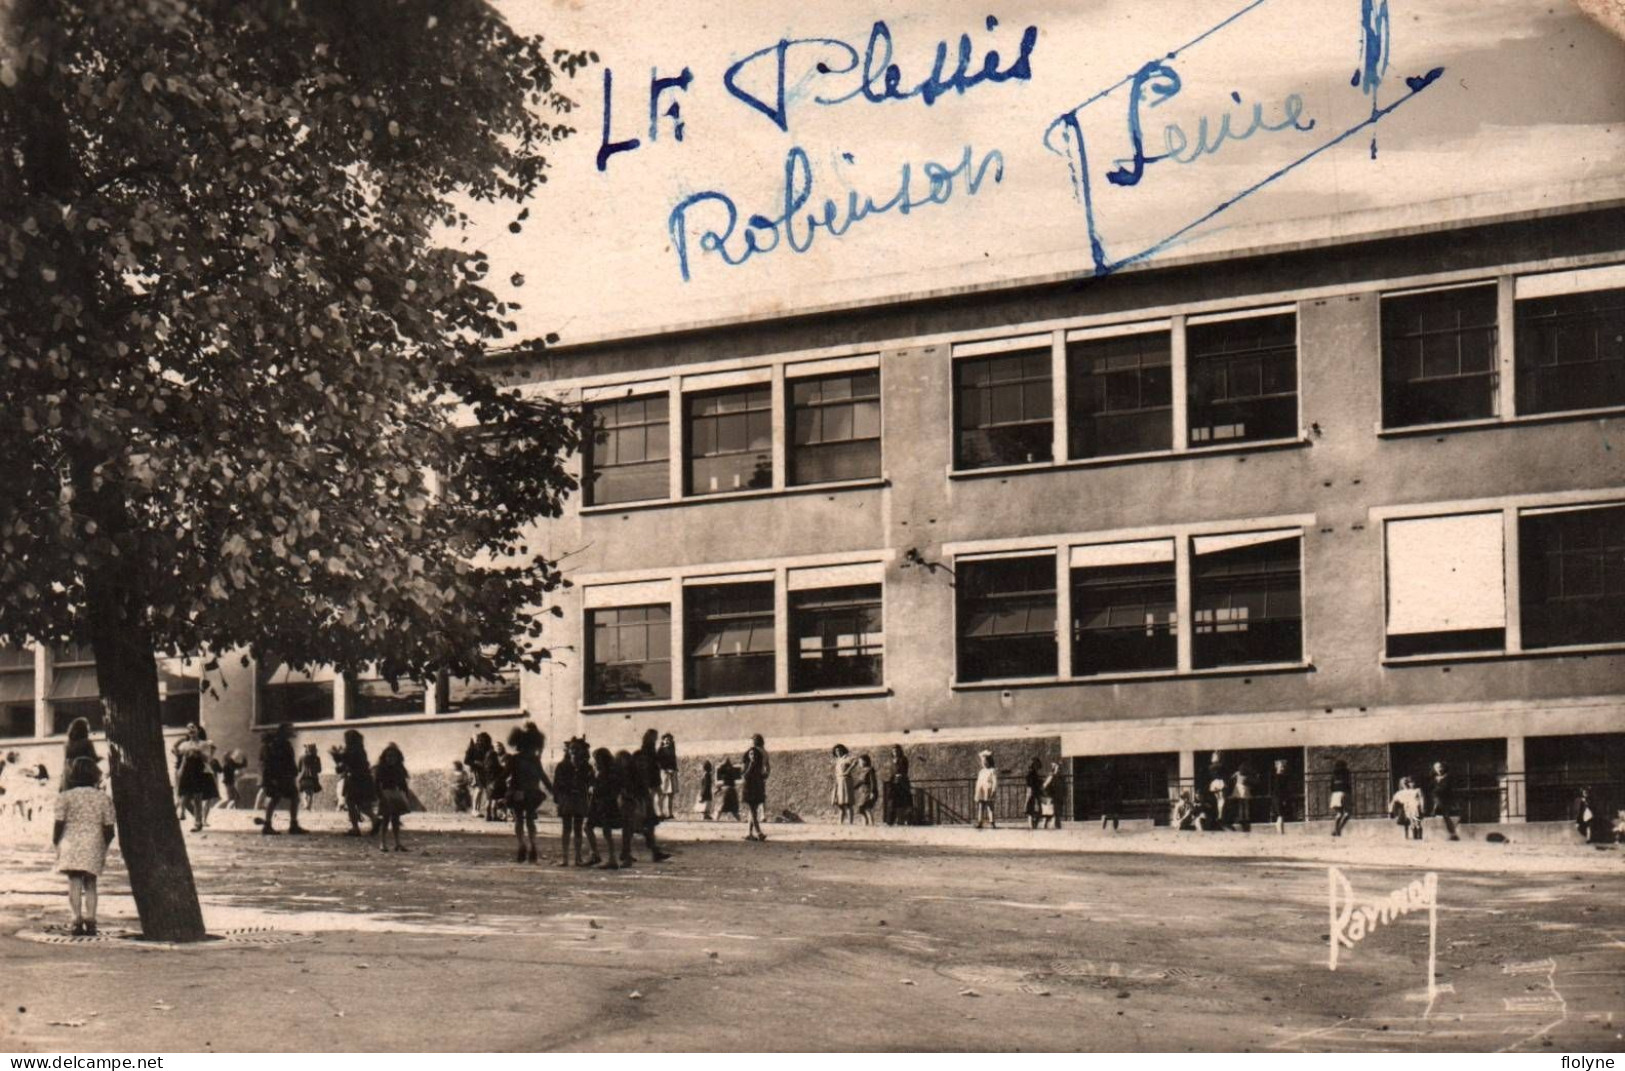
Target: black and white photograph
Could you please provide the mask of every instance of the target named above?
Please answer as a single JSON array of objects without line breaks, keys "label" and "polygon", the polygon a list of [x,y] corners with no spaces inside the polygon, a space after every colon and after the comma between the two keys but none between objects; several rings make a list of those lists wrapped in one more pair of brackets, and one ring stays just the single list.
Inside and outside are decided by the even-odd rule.
[{"label": "black and white photograph", "polygon": [[1094,1053],[1115,1068],[1178,1054],[1394,1054],[1462,1067],[1458,1054],[1514,1054],[1549,1071],[1608,1071],[1625,1052],[1625,15],[1621,0],[758,0],[0,0],[0,1048],[13,1068],[187,1071],[224,1054],[281,1054],[356,1071],[421,1054],[640,1053]]}]

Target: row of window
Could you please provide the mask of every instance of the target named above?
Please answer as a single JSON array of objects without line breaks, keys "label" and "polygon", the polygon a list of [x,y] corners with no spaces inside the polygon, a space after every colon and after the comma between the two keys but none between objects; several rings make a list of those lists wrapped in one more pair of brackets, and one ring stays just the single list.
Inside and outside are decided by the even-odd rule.
[{"label": "row of window", "polygon": [[[1175,319],[1114,329],[1075,331],[963,347],[954,364],[954,468],[963,471],[1293,439],[1300,434],[1297,314],[1291,310]],[[1563,292],[1546,277],[1496,281],[1384,296],[1381,304],[1383,427],[1392,429],[1625,406],[1625,288],[1618,288],[1619,268],[1563,276]],[[758,383],[718,390],[659,393],[589,404],[594,430],[585,453],[586,505],[665,500],[673,496],[672,443],[682,443],[680,495],[696,497],[775,487],[773,385]],[[880,372],[874,369],[788,379],[785,392],[784,486],[878,479],[881,475]],[[1500,332],[1513,331],[1514,383],[1510,393],[1501,389]],[[1064,434],[1056,435],[1056,378],[1064,379]],[[1511,323],[1501,323],[1502,288],[1511,288]],[[681,405],[681,437],[673,440],[671,405]]]},{"label": "row of window", "polygon": [[[262,725],[417,715],[519,710],[519,671],[506,671],[497,682],[443,678],[432,688],[403,679],[395,685],[377,677],[353,676],[340,680],[331,670],[296,671],[284,666],[259,675],[255,722]],[[54,651],[42,663],[33,648],[0,648],[0,739],[36,737],[36,725],[43,726],[43,735],[63,735],[74,718],[85,718],[95,732],[103,731],[104,715],[93,656],[88,647],[70,647]],[[202,686],[202,660],[159,659],[158,666],[161,721],[165,728],[179,728],[199,721]]]},{"label": "row of window", "polygon": [[[1303,663],[1302,531],[1277,529],[963,556],[954,561],[956,678],[959,683],[1064,677],[1061,642],[1069,643],[1070,678]],[[1388,658],[1625,643],[1625,503],[1513,510],[1516,555],[1507,552],[1505,511],[1394,519],[1385,524]],[[775,581],[754,580],[681,585],[678,601],[588,609],[588,705],[673,700],[674,615],[682,614],[683,699],[767,695],[777,692]],[[883,597],[880,583],[787,592],[789,693],[884,686]],[[1188,647],[1182,649],[1180,609],[1183,593],[1190,607]],[[1510,601],[1503,575],[1509,569],[1518,575],[1517,598]],[[1518,608],[1519,628],[1509,635],[1508,605]]]}]

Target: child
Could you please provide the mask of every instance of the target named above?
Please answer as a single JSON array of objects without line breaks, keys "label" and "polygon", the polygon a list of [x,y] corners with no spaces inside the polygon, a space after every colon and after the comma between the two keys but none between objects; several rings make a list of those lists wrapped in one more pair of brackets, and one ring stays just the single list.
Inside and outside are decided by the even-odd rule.
[{"label": "child", "polygon": [[518,844],[517,862],[537,863],[536,836],[536,819],[538,810],[554,786],[543,770],[541,754],[545,746],[545,736],[533,722],[527,721],[510,731],[508,742],[513,751],[510,772],[508,800]]},{"label": "child", "polygon": [[998,772],[995,766],[993,753],[989,750],[979,752],[981,766],[976,778],[974,795],[977,811],[975,828],[979,830],[983,828],[984,820],[993,829],[998,828],[994,819],[994,805],[998,784]]},{"label": "child", "polygon": [[1425,806],[1422,792],[1411,777],[1403,777],[1400,786],[1391,799],[1391,812],[1403,829],[1405,840],[1423,840],[1423,818]]},{"label": "child", "polygon": [[470,777],[461,760],[453,760],[452,786],[454,807],[457,813],[467,813],[473,808]]},{"label": "child", "polygon": [[107,849],[115,835],[115,816],[112,800],[98,788],[101,776],[97,762],[89,757],[80,757],[72,764],[67,777],[68,787],[57,796],[53,842],[58,851],[57,871],[68,876],[70,907],[74,916],[72,930],[73,936],[95,936],[97,932],[97,880],[105,865]]},{"label": "child", "polygon": [[401,817],[410,810],[409,775],[404,763],[404,757],[397,745],[391,742],[383,750],[377,765],[372,769],[372,781],[377,790],[379,810],[378,830],[380,851],[389,851],[385,844],[386,834],[393,830],[394,850],[398,853],[406,850],[400,843]]},{"label": "child", "polygon": [[838,810],[838,824],[849,824],[855,822],[855,803],[853,795],[852,777],[856,763],[856,759],[843,744],[835,744],[832,751],[834,782],[831,797],[831,804]]},{"label": "child", "polygon": [[1182,790],[1174,805],[1171,817],[1171,823],[1176,831],[1197,831],[1200,827],[1201,817],[1194,804],[1190,790]]},{"label": "child", "polygon": [[591,788],[589,822],[602,831],[606,846],[607,860],[600,865],[606,869],[619,869],[614,840],[614,831],[621,823],[621,778],[616,759],[606,747],[593,750],[594,776]]},{"label": "child", "polygon": [[[558,866],[570,866],[572,845],[575,866],[595,865],[600,861],[595,837],[587,822],[589,814],[592,772],[584,741],[578,738],[567,742],[564,755],[556,766],[553,781],[556,805],[561,822],[561,854]],[[582,844],[584,831],[592,840],[592,864],[583,862]]]},{"label": "child", "polygon": [[673,734],[667,732],[660,737],[656,753],[658,769],[657,817],[668,819],[675,818],[675,801],[679,792],[678,761]]},{"label": "child", "polygon": [[1620,844],[1625,845],[1625,808],[1616,812],[1616,817],[1613,824],[1613,831],[1616,844]]},{"label": "child", "polygon": [[313,809],[315,797],[321,790],[320,775],[322,771],[322,764],[315,744],[306,744],[299,763],[298,788],[303,797],[305,810],[309,811]]},{"label": "child", "polygon": [[1041,819],[1042,828],[1049,829],[1053,820],[1053,828],[1061,829],[1064,786],[1061,761],[1052,761],[1049,772],[1042,784]]},{"label": "child", "polygon": [[714,791],[715,775],[713,765],[710,760],[703,760],[699,789],[694,808],[694,812],[702,816],[703,820],[712,821],[711,807]]},{"label": "child", "polygon": [[737,822],[741,820],[739,796],[737,786],[739,778],[739,769],[726,757],[718,767],[716,772],[717,780],[721,787],[721,795],[718,816],[729,815]]},{"label": "child", "polygon": [[863,820],[864,824],[872,826],[874,822],[873,811],[879,799],[877,771],[870,756],[866,753],[859,758],[858,781],[856,792],[856,812]]},{"label": "child", "polygon": [[1345,761],[1339,760],[1335,762],[1330,781],[1329,808],[1334,817],[1332,836],[1339,837],[1353,814],[1354,793],[1351,773]]}]

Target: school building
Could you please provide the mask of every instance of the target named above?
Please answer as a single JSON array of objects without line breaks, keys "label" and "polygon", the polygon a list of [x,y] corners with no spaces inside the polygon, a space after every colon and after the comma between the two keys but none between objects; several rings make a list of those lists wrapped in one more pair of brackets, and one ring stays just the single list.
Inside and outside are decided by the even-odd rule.
[{"label": "school building", "polygon": [[[827,814],[831,744],[873,755],[884,777],[891,743],[907,747],[921,807],[939,822],[964,813],[977,750],[993,749],[1016,807],[1029,760],[1064,761],[1074,816],[1092,816],[1115,784],[1127,815],[1166,821],[1170,796],[1246,765],[1265,790],[1283,759],[1295,819],[1324,817],[1332,764],[1349,763],[1361,815],[1382,816],[1397,779],[1448,761],[1472,822],[1567,820],[1577,788],[1589,785],[1602,807],[1625,807],[1625,212],[1594,206],[1285,246],[1220,260],[1167,260],[1100,279],[1059,278],[504,355],[507,381],[589,406],[598,432],[579,460],[582,492],[538,537],[572,579],[548,628],[554,663],[493,686],[445,682],[427,689],[227,665],[227,687],[201,700],[182,671],[165,676],[177,724],[201,714],[217,741],[252,749],[254,728],[287,718],[323,750],[353,724],[377,747],[395,739],[416,771],[445,768],[479,727],[500,735],[523,711],[556,743],[582,733],[596,745],[633,746],[647,727],[675,733],[685,765],[738,753],[760,732],[774,757],[769,809]],[[94,676],[80,654],[38,651],[0,666],[0,745],[46,752],[72,712],[95,706]]]}]

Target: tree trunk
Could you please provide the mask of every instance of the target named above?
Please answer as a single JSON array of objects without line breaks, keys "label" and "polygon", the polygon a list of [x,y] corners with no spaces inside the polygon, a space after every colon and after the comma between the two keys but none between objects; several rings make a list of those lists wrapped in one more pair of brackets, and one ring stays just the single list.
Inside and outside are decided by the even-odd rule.
[{"label": "tree trunk", "polygon": [[91,637],[104,709],[118,836],[145,939],[170,942],[197,942],[207,937],[169,777],[169,758],[162,737],[157,669],[147,630],[122,611],[117,598],[92,598]]}]

